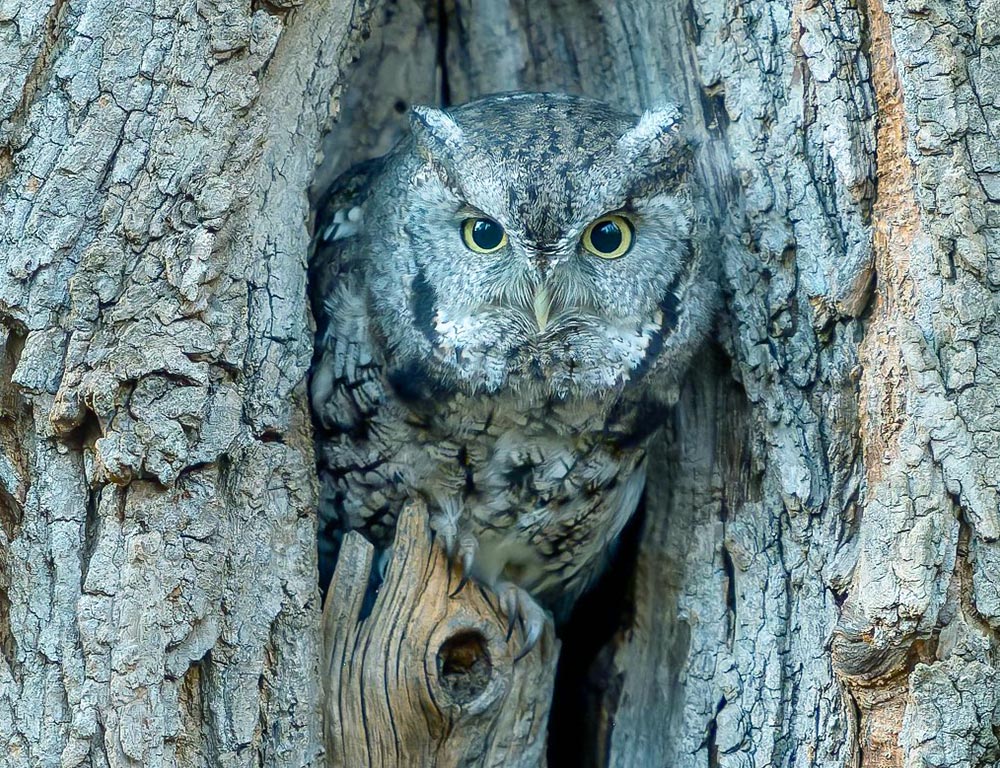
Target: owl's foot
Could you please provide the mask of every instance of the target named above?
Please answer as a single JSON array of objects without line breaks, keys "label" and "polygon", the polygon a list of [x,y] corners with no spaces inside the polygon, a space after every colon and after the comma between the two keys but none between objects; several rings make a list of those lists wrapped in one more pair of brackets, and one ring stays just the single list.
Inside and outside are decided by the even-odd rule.
[{"label": "owl's foot", "polygon": [[457,521],[458,515],[449,510],[443,510],[431,516],[430,525],[448,557],[450,567],[457,561],[461,566],[462,571],[458,586],[451,592],[450,597],[457,595],[468,583],[478,549],[478,542],[475,536],[470,533],[460,531]]},{"label": "owl's foot", "polygon": [[513,633],[515,623],[520,622],[524,635],[524,641],[514,661],[515,663],[529,653],[536,644],[544,629],[547,617],[545,612],[529,593],[522,588],[510,582],[499,582],[496,586],[496,590],[499,596],[501,607],[508,619],[507,640],[509,641]]},{"label": "owl's foot", "polygon": [[470,577],[476,554],[478,550],[478,541],[472,534],[464,533],[459,535],[456,547],[456,552],[453,558],[458,560],[461,564],[462,568],[462,574],[458,585],[449,597],[453,597],[461,592],[468,582]]},{"label": "owl's foot", "polygon": [[[430,525],[435,534],[435,539],[442,547],[448,558],[449,569],[457,563],[461,568],[461,576],[457,587],[450,593],[450,597],[457,596],[469,582],[478,550],[478,541],[474,535],[462,529],[459,523],[459,508],[457,504],[447,504],[430,516]],[[519,661],[536,645],[544,629],[547,619],[547,614],[527,591],[511,582],[499,581],[492,586],[499,597],[501,609],[507,618],[507,641],[511,639],[516,624],[520,623],[524,636],[524,641],[514,660]]]}]

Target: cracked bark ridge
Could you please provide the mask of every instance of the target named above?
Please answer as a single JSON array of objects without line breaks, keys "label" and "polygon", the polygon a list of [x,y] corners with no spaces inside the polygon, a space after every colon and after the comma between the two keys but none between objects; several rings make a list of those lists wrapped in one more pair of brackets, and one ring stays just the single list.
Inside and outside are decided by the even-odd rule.
[{"label": "cracked bark ridge", "polygon": [[[998,614],[995,585],[998,571],[1000,436],[997,431],[995,394],[1000,376],[1000,329],[996,322],[1000,283],[995,261],[986,257],[1000,246],[996,136],[1000,123],[995,92],[999,71],[996,3],[974,4],[872,2],[868,6],[879,111],[879,192],[874,209],[874,253],[881,281],[862,354],[862,396],[870,416],[864,428],[869,481],[858,563],[835,650],[836,663],[862,701],[891,678],[905,706],[889,706],[887,717],[899,720],[897,743],[879,755],[872,751],[868,765],[994,765],[1000,758],[1000,697],[979,666],[989,665],[995,678]],[[862,725],[878,728],[881,710],[862,711]]]},{"label": "cracked bark ridge", "polygon": [[326,741],[330,765],[346,768],[411,766],[415,768],[483,767],[534,768],[544,765],[546,726],[559,647],[549,622],[536,647],[515,662],[523,636],[519,629],[507,640],[506,620],[495,598],[471,582],[452,597],[460,576],[431,538],[425,506],[411,503],[400,516],[384,579],[369,609],[367,603],[374,548],[354,531],[345,537],[324,608],[325,661],[324,665]]},{"label": "cracked bark ridge", "polygon": [[305,194],[330,100],[358,38],[369,4],[329,0],[261,5],[225,0],[138,4],[121,0],[0,3],[0,479],[0,737],[6,766],[162,766],[319,765],[322,753],[312,451],[303,383],[312,352],[304,287],[308,208]]}]

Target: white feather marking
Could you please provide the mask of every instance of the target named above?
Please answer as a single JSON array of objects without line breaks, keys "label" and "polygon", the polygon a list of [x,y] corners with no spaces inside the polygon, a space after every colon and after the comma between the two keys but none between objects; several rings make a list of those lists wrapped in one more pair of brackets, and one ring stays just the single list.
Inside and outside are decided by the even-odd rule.
[{"label": "white feather marking", "polygon": [[331,242],[355,235],[361,230],[363,223],[363,209],[359,206],[355,206],[349,209],[339,209],[334,214],[333,221],[322,230],[321,237],[325,242]]}]

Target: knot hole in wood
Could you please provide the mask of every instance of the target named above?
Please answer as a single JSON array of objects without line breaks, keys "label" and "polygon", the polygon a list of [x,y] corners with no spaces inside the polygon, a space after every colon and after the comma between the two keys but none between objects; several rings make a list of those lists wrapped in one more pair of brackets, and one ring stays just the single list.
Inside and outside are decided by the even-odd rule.
[{"label": "knot hole in wood", "polygon": [[497,596],[474,581],[456,591],[461,573],[431,539],[426,506],[415,502],[401,511],[385,575],[368,612],[364,612],[374,554],[372,545],[355,532],[345,534],[324,608],[325,657],[324,664],[326,742],[329,765],[356,768],[382,766],[450,768],[503,765],[507,768],[535,768],[543,764],[547,721],[559,645],[550,622],[536,646],[515,664],[522,639],[516,631],[509,641]]},{"label": "knot hole in wood", "polygon": [[493,666],[487,646],[486,638],[477,630],[471,629],[458,632],[447,639],[440,647],[437,654],[437,665],[439,681],[442,689],[447,692],[456,704],[465,707],[469,705],[486,690],[492,676]]}]

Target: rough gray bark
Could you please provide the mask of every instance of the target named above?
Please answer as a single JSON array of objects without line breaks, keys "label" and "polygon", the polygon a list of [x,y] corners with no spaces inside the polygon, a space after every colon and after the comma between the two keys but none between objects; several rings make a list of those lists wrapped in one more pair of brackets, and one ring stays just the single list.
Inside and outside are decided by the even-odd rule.
[{"label": "rough gray bark", "polygon": [[[392,143],[408,105],[514,88],[569,90],[637,109],[668,97],[682,102],[705,149],[703,167],[743,243],[725,255],[726,299],[717,346],[683,392],[670,434],[658,445],[635,574],[632,619],[598,661],[607,680],[583,764],[619,766],[995,766],[1000,759],[999,417],[1000,5],[996,0],[838,0],[791,2],[756,0],[440,0],[387,0],[353,70],[320,179]],[[327,0],[260,5],[221,0],[135,7],[125,1],[0,2],[0,315],[5,331],[0,383],[0,743],[10,743],[11,765],[292,765],[316,763],[319,752],[319,610],[314,589],[311,449],[302,383],[311,350],[304,300],[305,189],[327,106],[365,8]]]},{"label": "rough gray bark", "polygon": [[0,377],[0,753],[8,766],[320,765],[319,599],[316,588],[313,458],[303,384],[312,353],[305,292],[308,204],[305,194],[330,100],[366,12],[365,3],[340,0],[274,2],[256,9],[235,0],[156,2],[54,0],[35,3],[0,2],[0,317],[4,360]]}]

